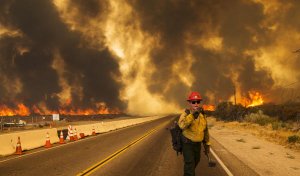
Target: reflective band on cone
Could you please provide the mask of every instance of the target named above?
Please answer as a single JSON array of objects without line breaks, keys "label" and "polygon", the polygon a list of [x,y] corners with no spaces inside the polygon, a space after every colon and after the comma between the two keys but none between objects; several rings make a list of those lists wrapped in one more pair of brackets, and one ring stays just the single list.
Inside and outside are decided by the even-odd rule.
[{"label": "reflective band on cone", "polygon": [[49,138],[49,133],[47,132],[46,138],[46,142],[44,147],[46,148],[50,148],[51,147],[50,136]]},{"label": "reflective band on cone", "polygon": [[18,139],[16,147],[16,153],[14,154],[22,155],[22,149],[20,139],[20,137],[18,137]]},{"label": "reflective band on cone", "polygon": [[65,143],[62,130],[61,129],[60,136],[60,142],[58,143],[62,144],[66,144]]},{"label": "reflective band on cone", "polygon": [[70,124],[68,127],[68,137],[70,141],[74,141],[74,139],[72,127]]}]

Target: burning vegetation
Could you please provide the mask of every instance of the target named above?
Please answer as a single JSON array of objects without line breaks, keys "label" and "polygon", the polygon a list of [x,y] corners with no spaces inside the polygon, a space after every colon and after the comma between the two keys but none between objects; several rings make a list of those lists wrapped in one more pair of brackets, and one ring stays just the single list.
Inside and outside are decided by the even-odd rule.
[{"label": "burning vegetation", "polygon": [[204,110],[207,111],[215,111],[215,106],[213,105],[208,105],[204,104],[203,107]]},{"label": "burning vegetation", "polygon": [[241,104],[245,106],[246,107],[252,107],[262,105],[264,102],[263,97],[259,92],[255,91],[251,91],[248,93],[248,97],[247,98],[243,98],[241,102]]},{"label": "burning vegetation", "polygon": [[[236,103],[247,108],[252,107],[259,106],[264,104],[264,100],[262,94],[257,91],[249,91],[247,97],[243,97]],[[205,111],[215,111],[216,109],[215,105],[209,104],[205,104],[202,106]]]},{"label": "burning vegetation", "polygon": [[117,109],[112,110],[108,108],[103,104],[97,108],[93,109],[89,108],[84,109],[68,107],[64,107],[60,108],[57,110],[49,110],[45,108],[38,108],[38,107],[34,105],[34,106],[30,108],[26,106],[23,104],[17,104],[16,108],[11,108],[5,105],[0,105],[0,116],[20,116],[39,115],[49,115],[53,114],[70,115],[90,115],[109,114],[120,114],[121,112]]},{"label": "burning vegetation", "polygon": [[10,108],[5,105],[0,105],[0,116],[15,116],[13,115],[28,116],[30,113],[29,107],[28,109],[24,104],[19,104],[18,103],[17,108],[14,109]]}]

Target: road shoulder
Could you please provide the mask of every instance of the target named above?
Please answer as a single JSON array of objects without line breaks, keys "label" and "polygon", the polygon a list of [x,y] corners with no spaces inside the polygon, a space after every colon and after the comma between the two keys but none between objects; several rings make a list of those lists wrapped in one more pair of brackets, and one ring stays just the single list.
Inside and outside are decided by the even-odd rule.
[{"label": "road shoulder", "polygon": [[212,124],[209,121],[210,130],[210,134],[212,138],[212,144],[214,149],[219,156],[224,162],[227,167],[232,171],[234,175],[243,175],[247,174],[242,172],[246,170],[255,172],[260,175],[281,176],[281,175],[292,176],[300,175],[300,156],[299,152],[286,148],[283,146],[276,144],[270,142],[260,138],[240,129],[229,128],[223,125],[216,123]]}]

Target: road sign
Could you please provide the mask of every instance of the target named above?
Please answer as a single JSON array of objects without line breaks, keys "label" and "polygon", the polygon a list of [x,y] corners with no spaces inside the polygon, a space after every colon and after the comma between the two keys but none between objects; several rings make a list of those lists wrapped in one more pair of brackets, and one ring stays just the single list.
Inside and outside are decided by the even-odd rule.
[{"label": "road sign", "polygon": [[59,114],[53,114],[52,117],[53,117],[53,121],[59,121]]}]

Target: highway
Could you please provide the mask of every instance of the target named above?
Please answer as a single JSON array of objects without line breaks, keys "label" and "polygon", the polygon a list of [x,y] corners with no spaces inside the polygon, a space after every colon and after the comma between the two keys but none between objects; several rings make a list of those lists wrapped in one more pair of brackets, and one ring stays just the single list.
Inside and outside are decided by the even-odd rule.
[{"label": "highway", "polygon": [[[15,156],[5,157],[0,159],[0,175],[20,175],[24,176],[41,175],[92,175],[115,176],[179,176],[183,175],[183,160],[182,155],[177,156],[171,145],[171,137],[168,129],[172,124],[176,116],[169,116],[161,119],[129,127],[83,139],[76,142],[60,145],[56,145],[49,149],[40,148],[35,150],[25,152],[23,156]],[[205,155],[202,152],[202,157],[200,163],[196,169],[196,175],[215,176],[228,176],[219,162],[215,168],[209,168]]]}]

